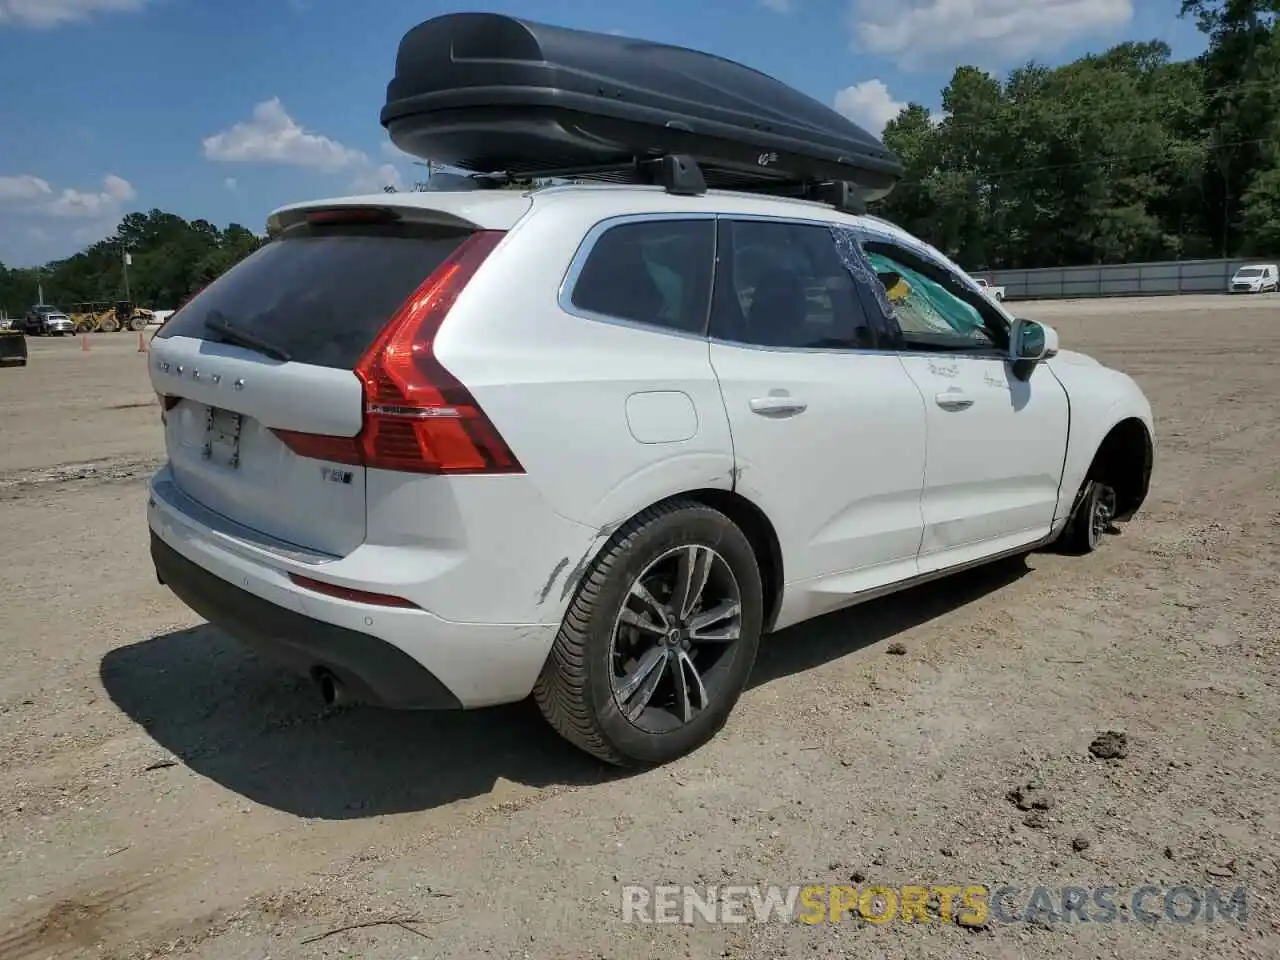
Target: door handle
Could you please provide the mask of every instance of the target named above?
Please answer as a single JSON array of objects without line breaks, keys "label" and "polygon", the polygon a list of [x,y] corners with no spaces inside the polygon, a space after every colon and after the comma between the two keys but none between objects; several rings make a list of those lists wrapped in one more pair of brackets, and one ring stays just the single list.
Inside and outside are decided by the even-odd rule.
[{"label": "door handle", "polygon": [[762,416],[780,418],[794,416],[804,412],[808,408],[806,403],[788,395],[753,398],[748,402],[753,412]]},{"label": "door handle", "polygon": [[949,390],[935,395],[935,402],[942,408],[948,410],[964,410],[973,405],[973,399],[960,390]]}]

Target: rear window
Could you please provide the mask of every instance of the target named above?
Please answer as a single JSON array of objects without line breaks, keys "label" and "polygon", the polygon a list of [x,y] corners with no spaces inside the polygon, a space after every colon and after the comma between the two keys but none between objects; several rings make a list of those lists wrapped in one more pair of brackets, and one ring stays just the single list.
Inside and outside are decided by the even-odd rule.
[{"label": "rear window", "polygon": [[268,243],[215,281],[170,318],[157,337],[183,336],[215,341],[228,339],[205,326],[211,316],[284,352],[292,361],[350,370],[403,303],[468,236],[465,231],[416,225],[353,224],[304,227]]},{"label": "rear window", "polygon": [[599,315],[690,333],[704,333],[707,320],[714,258],[715,228],[713,219],[649,220],[618,225],[605,230],[592,248],[571,294],[574,307]]}]

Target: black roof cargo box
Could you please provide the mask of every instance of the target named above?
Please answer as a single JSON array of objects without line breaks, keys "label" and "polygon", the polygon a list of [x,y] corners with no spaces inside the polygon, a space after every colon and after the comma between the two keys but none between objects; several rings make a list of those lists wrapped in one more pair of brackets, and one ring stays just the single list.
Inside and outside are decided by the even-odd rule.
[{"label": "black roof cargo box", "polygon": [[846,183],[865,201],[885,195],[903,174],[901,164],[875,137],[823,104],[766,75],[726,59],[675,46],[550,26],[496,14],[458,13],[436,17],[413,28],[402,39],[381,119],[396,146],[412,155],[477,173],[624,180],[634,176],[641,161],[677,154],[694,160],[709,186],[770,190],[789,184]]}]

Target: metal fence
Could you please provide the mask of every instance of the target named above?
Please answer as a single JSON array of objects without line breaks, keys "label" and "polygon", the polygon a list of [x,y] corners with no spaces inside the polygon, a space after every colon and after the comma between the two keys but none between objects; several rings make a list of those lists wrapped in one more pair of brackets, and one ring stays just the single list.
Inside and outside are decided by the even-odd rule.
[{"label": "metal fence", "polygon": [[1123,296],[1145,296],[1227,292],[1230,278],[1239,267],[1247,263],[1276,263],[1277,257],[1252,259],[1214,259],[1018,270],[1014,269],[975,272],[974,276],[985,277],[991,285],[1006,287],[1006,299],[1018,300]]}]

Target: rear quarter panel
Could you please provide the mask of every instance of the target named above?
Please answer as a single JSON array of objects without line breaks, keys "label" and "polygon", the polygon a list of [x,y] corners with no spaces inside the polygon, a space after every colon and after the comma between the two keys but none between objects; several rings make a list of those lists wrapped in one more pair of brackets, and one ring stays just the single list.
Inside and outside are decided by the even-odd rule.
[{"label": "rear quarter panel", "polygon": [[436,340],[436,356],[473,394],[520,461],[549,510],[595,531],[582,556],[571,557],[564,576],[578,576],[616,528],[651,504],[679,493],[701,488],[732,489],[734,459],[727,418],[712,369],[706,340],[567,314],[559,305],[559,289],[586,233],[618,211],[604,196],[599,203],[550,204],[519,222],[461,294]]}]

